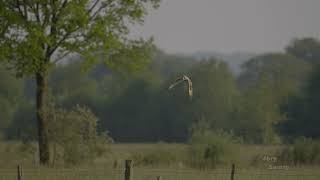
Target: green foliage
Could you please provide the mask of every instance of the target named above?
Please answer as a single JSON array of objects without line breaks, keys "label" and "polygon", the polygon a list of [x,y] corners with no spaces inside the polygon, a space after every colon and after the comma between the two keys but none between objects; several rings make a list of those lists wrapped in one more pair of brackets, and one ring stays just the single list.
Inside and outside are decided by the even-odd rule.
[{"label": "green foliage", "polygon": [[[59,0],[52,3],[45,1],[17,2],[1,0],[0,49],[2,53],[0,60],[13,69],[18,76],[32,75],[43,71],[49,68],[51,63],[55,63],[70,53],[77,53],[87,60],[86,64],[91,65],[96,59],[98,51],[110,67],[122,67],[136,70],[141,64],[141,60],[149,58],[148,53],[141,53],[146,51],[151,43],[142,41],[132,40],[128,38],[130,24],[142,23],[144,18],[147,13],[147,6],[152,5],[155,9],[159,4],[159,0],[138,0],[140,1],[114,0],[110,1],[104,0],[100,1],[94,0],[70,1],[65,1]],[[127,62],[121,60],[127,57],[133,58],[133,61]],[[118,65],[115,59],[120,60]],[[136,64],[135,60],[139,60]]]},{"label": "green foliage", "polygon": [[100,136],[97,133],[96,129],[97,123],[97,119],[93,113],[89,109],[78,106],[75,107],[69,111],[56,107],[52,105],[47,108],[46,116],[48,116],[49,124],[49,136],[50,142],[53,148],[53,158],[52,156],[53,165],[59,161],[63,160],[65,164],[73,165],[94,160],[95,156],[96,157],[105,151],[107,144],[111,142],[111,138],[105,133]]},{"label": "green foliage", "polygon": [[[166,141],[182,141],[186,139],[188,135],[188,130],[191,119],[185,112],[186,103],[190,103],[182,96],[177,93],[167,91],[168,85],[172,79],[176,78],[175,75],[182,71],[186,71],[192,65],[188,63],[196,63],[190,59],[187,63],[180,56],[171,56],[163,54],[157,54],[154,60],[146,70],[138,74],[131,76],[124,76],[112,73],[113,75],[105,74],[103,79],[99,81],[100,87],[104,91],[101,91],[100,100],[105,96],[105,100],[101,103],[104,107],[100,110],[102,119],[108,119],[108,121],[102,121],[99,128],[103,129],[107,128],[112,130],[110,131],[113,137],[118,141],[157,141],[161,140]],[[183,68],[181,63],[186,64]],[[125,128],[129,126],[131,128]]]},{"label": "green foliage", "polygon": [[49,81],[51,92],[52,99],[55,103],[67,108],[70,108],[77,104],[84,106],[90,107],[90,109],[100,105],[99,101],[103,101],[105,96],[103,92],[98,92],[100,84],[96,80],[92,78],[87,74],[82,71],[83,70],[82,63],[78,61],[76,61],[66,65],[62,65],[58,67],[51,73]]},{"label": "green foliage", "polygon": [[284,104],[283,110],[286,114],[288,120],[284,122],[280,125],[280,129],[283,134],[291,138],[302,136],[308,137],[312,138],[319,137],[320,134],[319,129],[319,113],[320,97],[318,93],[320,89],[319,85],[320,79],[320,70],[318,66],[316,66],[313,71],[310,75],[306,82],[306,85],[302,89],[300,93],[293,96],[289,99],[288,103]]},{"label": "green foliage", "polygon": [[37,115],[33,112],[34,106],[33,104],[26,102],[20,104],[17,108],[12,121],[6,131],[6,137],[11,140],[13,139],[27,141],[31,141],[35,139],[37,135],[36,124],[36,120],[35,115]]},{"label": "green foliage", "polygon": [[282,115],[274,97],[274,93],[270,87],[269,81],[265,80],[260,80],[258,87],[249,89],[242,97],[238,107],[237,108],[236,117],[238,120],[235,129],[238,135],[242,136],[247,142],[256,143],[279,143],[279,138],[275,132],[273,127],[284,119]]},{"label": "green foliage", "polygon": [[235,80],[227,64],[221,61],[213,59],[208,59],[210,60],[202,61],[195,65],[190,72],[193,83],[194,90],[194,94],[189,111],[191,111],[193,118],[198,119],[200,118],[205,120],[210,123],[210,126],[215,129],[227,129],[232,127],[233,121],[232,113],[234,112],[238,98],[239,94],[235,82]]},{"label": "green foliage", "polygon": [[16,79],[11,73],[12,73],[11,71],[6,69],[2,66],[0,66],[0,85],[1,83],[0,90],[0,96],[3,98],[5,98],[13,104],[16,103],[18,103],[23,94],[23,81],[21,80]]},{"label": "green foliage", "polygon": [[23,95],[23,84],[21,80],[18,80],[14,78],[10,72],[11,71],[4,69],[1,65],[0,67],[0,110],[1,108],[0,117],[1,117],[0,124],[0,134],[2,134],[10,124],[12,122],[15,111],[15,110],[20,102]]},{"label": "green foliage", "polygon": [[318,64],[319,64],[320,54],[320,42],[318,39],[310,38],[303,38],[299,39],[294,39],[286,48],[286,52],[304,60],[311,63]]},{"label": "green foliage", "polygon": [[283,54],[267,54],[265,55],[257,56],[244,64],[245,71],[239,77],[238,81],[241,85],[242,93],[242,98],[237,109],[237,117],[239,124],[236,131],[240,135],[244,137],[246,141],[257,143],[279,143],[280,140],[274,127],[278,125],[287,119],[286,114],[283,113],[282,109],[283,105],[287,103],[290,97],[300,92],[302,87],[306,84],[306,80],[312,69],[308,63],[291,55]]},{"label": "green foliage", "polygon": [[[97,128],[100,133],[108,129],[116,141],[137,142],[154,141],[185,142],[190,136],[189,128],[198,120],[206,121],[212,130],[232,130],[236,136],[242,137],[247,143],[255,143],[276,144],[283,140],[288,140],[298,136],[319,137],[318,125],[318,74],[319,70],[307,62],[292,55],[276,53],[261,55],[253,58],[244,65],[244,71],[236,81],[227,64],[213,58],[201,61],[189,57],[177,55],[168,55],[162,52],[158,51],[151,64],[140,73],[128,74],[120,72],[120,69],[111,70],[105,67],[102,60],[85,74],[81,73],[85,70],[82,59],[77,57],[70,63],[58,65],[50,75],[50,92],[55,103],[66,109],[70,109],[77,104],[88,107],[99,117],[100,122]],[[2,112],[2,117],[13,117],[6,123],[10,126],[4,137],[32,139],[36,136],[36,130],[29,127],[36,125],[34,115],[31,108],[35,105],[22,105],[27,103],[22,99],[21,105],[10,108],[11,101],[15,101],[14,94],[19,94],[7,90],[1,91],[5,87],[0,87],[0,92],[7,92],[12,93],[12,98],[0,98],[2,106],[11,112],[6,114],[6,110]],[[186,97],[184,85],[172,91],[167,90],[169,84],[182,74],[186,74],[191,77],[194,87],[194,96],[192,100]],[[26,87],[25,93],[32,98],[30,92],[34,91],[33,82],[25,79]],[[12,77],[4,75],[3,80],[8,87],[15,88]]]},{"label": "green foliage", "polygon": [[237,158],[237,154],[236,150],[239,142],[239,140],[235,139],[232,134],[221,131],[214,131],[207,129],[201,129],[199,130],[195,130],[192,135],[189,141],[191,148],[190,156],[191,158],[191,164],[193,167],[204,168],[210,168],[215,167],[222,164],[230,163],[234,162]]},{"label": "green foliage", "polygon": [[9,103],[7,99],[0,97],[0,107],[1,111],[0,115],[1,119],[0,124],[0,134],[4,132],[5,129],[9,126],[10,122],[11,121],[12,121],[13,112],[11,108],[10,109],[11,104]]},{"label": "green foliage", "polygon": [[243,66],[244,70],[238,79],[239,84],[240,84],[242,89],[246,90],[245,89],[256,86],[263,78],[269,81],[272,89],[276,90],[275,96],[277,96],[280,101],[289,96],[295,93],[300,87],[304,85],[307,78],[312,69],[311,65],[303,60],[288,54],[272,53],[270,54],[266,54],[255,57],[246,62]]},{"label": "green foliage", "polygon": [[297,165],[319,165],[320,163],[320,142],[319,140],[315,140],[309,139],[303,137],[301,138],[296,139],[293,145],[285,148],[281,151],[279,153],[280,160],[283,162],[292,164]]},{"label": "green foliage", "polygon": [[[218,129],[221,128],[228,128],[232,123],[232,114],[237,97],[237,91],[233,77],[226,64],[222,62],[214,60],[208,60],[210,61],[193,62],[194,66],[184,70],[190,74],[196,90],[194,98],[191,101],[185,94],[181,93],[184,86],[179,87],[175,90],[169,91],[167,89],[170,83],[176,78],[176,74],[180,74],[181,69],[172,70],[171,64],[168,64],[170,72],[154,71],[154,63],[150,69],[135,77],[128,78],[126,81],[127,85],[111,94],[117,94],[121,92],[120,96],[110,99],[112,103],[106,108],[106,116],[110,119],[109,124],[101,124],[112,129],[111,133],[117,140],[124,141],[156,141],[160,140],[173,141],[184,141],[189,137],[188,130],[195,119],[200,117],[205,118],[211,123],[211,127]],[[131,126],[124,134],[123,132],[124,126]],[[115,79],[121,84],[123,81]],[[154,62],[158,64],[164,62]]]}]

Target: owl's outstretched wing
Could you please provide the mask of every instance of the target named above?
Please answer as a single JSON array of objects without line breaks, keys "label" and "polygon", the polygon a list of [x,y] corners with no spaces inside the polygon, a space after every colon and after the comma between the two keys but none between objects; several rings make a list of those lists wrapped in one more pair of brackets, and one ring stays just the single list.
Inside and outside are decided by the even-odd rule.
[{"label": "owl's outstretched wing", "polygon": [[185,81],[186,83],[187,81],[188,87],[188,94],[191,99],[193,95],[193,93],[192,82],[190,78],[188,76],[184,75],[183,76],[177,79],[174,83],[170,85],[168,89],[170,90],[179,84]]},{"label": "owl's outstretched wing", "polygon": [[174,88],[176,86],[184,81],[182,77],[180,78],[178,78],[174,83],[170,85],[168,89],[170,90]]}]

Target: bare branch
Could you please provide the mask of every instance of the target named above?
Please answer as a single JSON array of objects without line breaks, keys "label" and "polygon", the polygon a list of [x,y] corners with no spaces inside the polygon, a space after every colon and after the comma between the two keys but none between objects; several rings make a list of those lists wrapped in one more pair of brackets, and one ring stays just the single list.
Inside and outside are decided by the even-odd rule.
[{"label": "bare branch", "polygon": [[105,7],[101,6],[93,15],[89,17],[89,19],[90,21],[94,19],[103,9]]},{"label": "bare branch", "polygon": [[[61,13],[63,10],[67,5],[69,1],[68,0],[64,0],[60,8],[56,9],[55,7],[53,10],[51,20],[51,24],[52,22],[50,29],[50,36],[56,36],[56,24],[59,20],[61,16]],[[70,33],[68,33],[52,47],[49,47],[47,51],[47,56],[51,56],[61,44],[61,43],[67,39]],[[52,7],[53,6],[54,7],[54,1],[52,1],[50,2],[53,3]]]},{"label": "bare branch", "polygon": [[47,24],[49,24],[50,19],[50,15],[49,10],[47,6],[47,5],[42,3],[41,5],[42,7],[42,12],[44,17],[43,24],[44,28]]},{"label": "bare branch", "polygon": [[[76,28],[68,32],[59,39],[61,40],[59,40],[50,47],[48,47],[46,55],[48,56],[46,57],[51,57],[55,52],[62,44],[64,42],[68,39],[71,38],[73,38],[73,35],[78,32],[81,27],[76,27]],[[65,0],[61,6],[57,11],[57,9],[53,10],[55,12],[52,12],[51,25],[51,29],[50,36],[55,36],[55,22],[58,21],[61,16],[62,9],[63,10],[67,5],[67,4],[71,1]],[[91,21],[101,12],[110,4],[108,3],[102,4],[90,17],[90,14],[96,9],[94,8],[98,7],[101,0],[96,0],[93,4],[89,9],[88,11],[90,18],[89,16],[89,21]]]},{"label": "bare branch", "polygon": [[40,13],[39,7],[39,3],[37,1],[36,3],[35,14],[38,22],[41,24]]},{"label": "bare branch", "polygon": [[20,9],[21,3],[20,5],[20,0],[16,0],[16,4],[10,4],[14,7],[12,8],[17,8],[18,11],[22,18],[26,19],[23,13],[21,7]]},{"label": "bare branch", "polygon": [[39,13],[38,2],[34,3],[30,3],[27,5],[30,9],[34,15],[36,19],[36,20],[40,25],[41,23],[40,14]]},{"label": "bare branch", "polygon": [[60,9],[60,10],[66,7],[66,6],[68,2],[68,0],[64,0],[64,1]]},{"label": "bare branch", "polygon": [[72,51],[67,51],[69,52],[66,52],[61,56],[53,61],[52,63],[55,64],[62,60],[67,56],[72,53],[70,52]]},{"label": "bare branch", "polygon": [[108,3],[104,3],[106,4],[101,4],[101,5],[98,9],[98,10],[93,13],[89,18],[89,21],[91,21],[101,12],[103,12],[101,11],[109,5],[111,4]]},{"label": "bare branch", "polygon": [[79,27],[76,28],[72,31],[67,32],[58,42],[54,45],[48,53],[49,56],[51,56],[59,47],[66,39],[70,38],[71,35],[76,32],[81,28]]},{"label": "bare branch", "polygon": [[[23,0],[24,4],[23,2],[23,5],[24,16],[27,22],[28,19],[28,15],[27,8],[27,4],[26,0]],[[18,0],[18,1],[19,1],[20,0]]]},{"label": "bare branch", "polygon": [[56,8],[56,18],[58,21],[59,17],[60,19],[61,13],[66,6],[67,6],[69,1],[68,0],[64,0],[61,6],[61,8],[60,6],[57,10]]},{"label": "bare branch", "polygon": [[3,38],[9,26],[9,24],[7,21],[3,27],[5,28],[1,28],[0,34],[0,38]]},{"label": "bare branch", "polygon": [[89,10],[88,12],[89,16],[93,10],[98,4],[100,1],[101,0],[96,0],[95,2]]}]

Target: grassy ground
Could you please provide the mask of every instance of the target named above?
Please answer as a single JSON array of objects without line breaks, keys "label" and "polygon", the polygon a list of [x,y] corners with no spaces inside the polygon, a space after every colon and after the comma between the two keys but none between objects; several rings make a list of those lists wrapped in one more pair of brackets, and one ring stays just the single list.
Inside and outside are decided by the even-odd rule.
[{"label": "grassy ground", "polygon": [[[0,143],[0,180],[10,180],[16,179],[16,168],[17,164],[22,164],[24,171],[24,178],[30,180],[41,180],[45,179],[56,180],[104,180],[108,179],[112,180],[123,179],[124,169],[124,159],[133,159],[135,164],[134,169],[134,179],[145,180],[154,179],[158,176],[162,176],[162,180],[199,180],[203,179],[224,180],[230,179],[230,172],[231,162],[220,166],[215,169],[197,169],[191,168],[186,163],[190,155],[188,144],[167,144],[163,143],[147,144],[114,144],[109,147],[109,152],[102,157],[98,158],[92,163],[77,167],[67,168],[58,167],[54,168],[41,168],[36,166],[37,162],[36,155],[33,148],[19,143]],[[290,180],[320,180],[320,167],[295,167],[283,164],[278,164],[264,160],[263,157],[274,157],[280,146],[263,146],[241,145],[238,150],[239,154],[234,161],[236,164],[236,179],[239,180],[283,180],[281,179]]]}]

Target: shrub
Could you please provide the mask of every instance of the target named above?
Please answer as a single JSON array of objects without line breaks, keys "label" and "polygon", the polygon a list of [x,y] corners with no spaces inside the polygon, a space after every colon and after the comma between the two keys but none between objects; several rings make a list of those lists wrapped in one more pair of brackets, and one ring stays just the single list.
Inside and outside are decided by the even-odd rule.
[{"label": "shrub", "polygon": [[309,165],[320,164],[320,141],[318,140],[314,140],[302,137],[295,140],[294,144],[291,146],[286,147],[282,149],[279,153],[280,160],[284,162],[296,165]]},{"label": "shrub", "polygon": [[232,134],[222,131],[215,131],[206,130],[202,131],[198,131],[194,132],[190,140],[191,150],[191,166],[201,168],[213,168],[220,164],[224,164],[235,160],[236,156],[236,146],[240,141],[235,139]]},{"label": "shrub", "polygon": [[98,121],[96,117],[88,108],[77,106],[69,111],[50,105],[47,109],[48,120],[49,124],[49,135],[50,143],[52,147],[53,151],[52,158],[52,164],[55,165],[58,161],[62,160],[65,165],[73,165],[94,160],[94,158],[102,154],[106,149],[108,143],[113,142],[106,132],[102,135],[98,135],[96,131],[97,121]]}]

